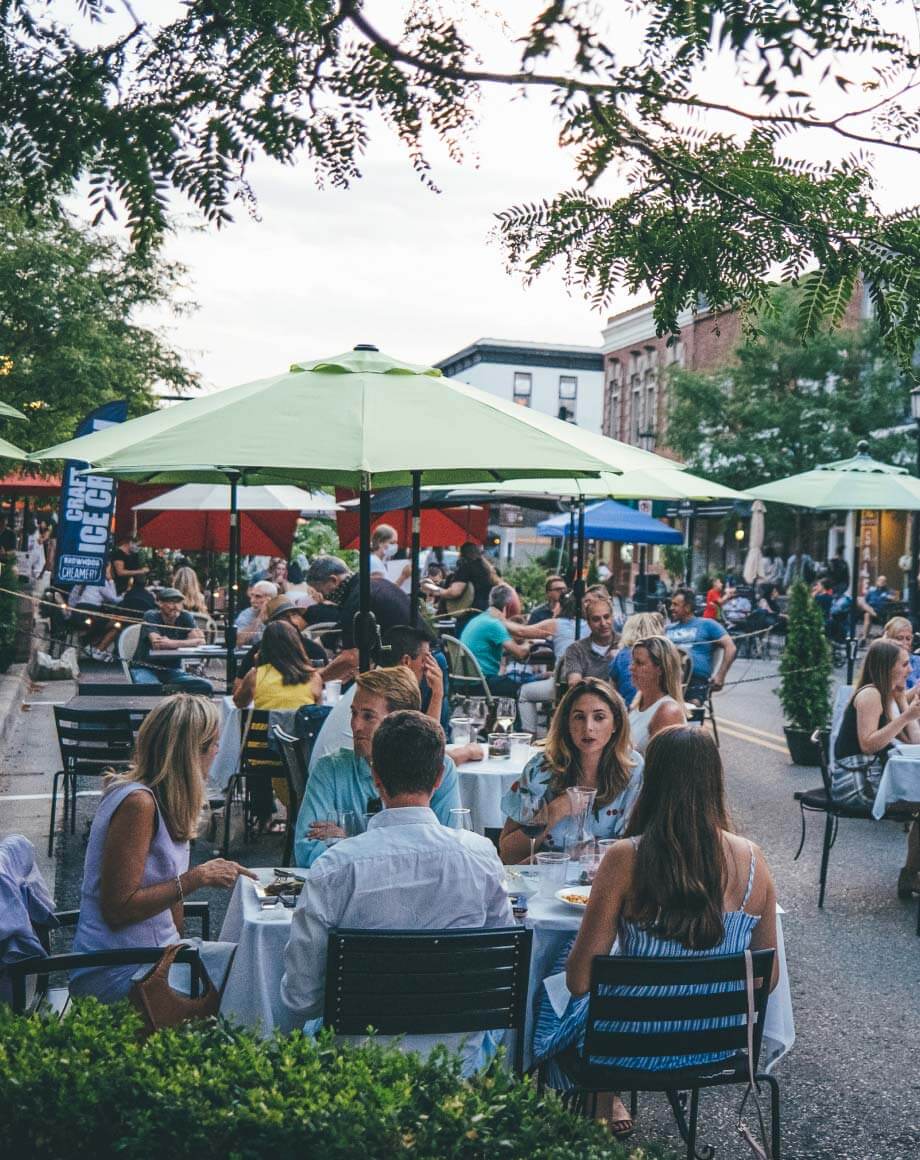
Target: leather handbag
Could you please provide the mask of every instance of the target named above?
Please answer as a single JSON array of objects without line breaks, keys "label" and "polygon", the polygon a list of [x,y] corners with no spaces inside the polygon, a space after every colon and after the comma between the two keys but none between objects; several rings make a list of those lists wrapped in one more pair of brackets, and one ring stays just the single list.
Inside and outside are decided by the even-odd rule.
[{"label": "leather handbag", "polygon": [[159,960],[143,977],[133,983],[129,993],[129,1000],[141,1013],[144,1023],[141,1037],[145,1038],[161,1028],[178,1026],[190,1020],[212,1017],[218,1014],[221,997],[200,960],[197,965],[203,984],[203,993],[196,998],[192,998],[174,989],[169,983],[168,976],[176,956],[185,944],[177,943],[165,948]]},{"label": "leather handbag", "polygon": [[[750,950],[744,950],[745,962],[747,1005],[747,1058],[749,1083],[740,1105],[737,1124],[737,1131],[749,1148],[756,1160],[772,1160],[772,1153],[759,1096],[759,1090],[754,1072],[754,1051],[753,1036],[755,1017],[753,963]],[[760,1140],[758,1141],[743,1119],[744,1110],[749,1097],[753,1097],[753,1102],[757,1116]]]}]

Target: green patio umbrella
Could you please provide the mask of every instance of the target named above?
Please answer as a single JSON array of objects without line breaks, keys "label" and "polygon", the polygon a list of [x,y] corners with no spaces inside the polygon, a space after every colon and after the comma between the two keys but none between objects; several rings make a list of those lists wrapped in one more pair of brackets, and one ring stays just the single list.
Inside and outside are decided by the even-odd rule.
[{"label": "green patio umbrella", "polygon": [[26,460],[30,457],[28,453],[4,439],[0,438],[0,458],[20,460]]},{"label": "green patio umbrella", "polygon": [[[293,364],[288,372],[206,396],[37,452],[33,460],[69,458],[90,462],[98,473],[155,483],[230,482],[234,515],[237,484],[283,483],[337,485],[355,488],[361,495],[361,615],[358,634],[362,666],[366,667],[369,641],[366,614],[369,603],[370,492],[377,487],[411,483],[417,499],[423,474],[427,483],[458,484],[474,479],[543,475],[570,476],[657,462],[657,456],[582,432],[571,425],[539,415],[441,375],[436,369],[397,361],[370,347],[363,346],[339,356]],[[602,440],[604,459],[583,448],[592,440]]]},{"label": "green patio umbrella", "polygon": [[19,420],[27,420],[27,416],[23,413],[11,405],[0,400],[0,417],[12,418]]},{"label": "green patio umbrella", "polygon": [[855,660],[855,628],[859,575],[860,511],[865,510],[920,510],[920,480],[910,475],[906,468],[883,463],[869,456],[869,443],[860,440],[856,456],[816,467],[812,470],[749,489],[751,494],[767,503],[775,502],[822,511],[852,511],[856,513],[855,549],[851,572],[851,603],[847,647],[848,683],[852,683]]}]

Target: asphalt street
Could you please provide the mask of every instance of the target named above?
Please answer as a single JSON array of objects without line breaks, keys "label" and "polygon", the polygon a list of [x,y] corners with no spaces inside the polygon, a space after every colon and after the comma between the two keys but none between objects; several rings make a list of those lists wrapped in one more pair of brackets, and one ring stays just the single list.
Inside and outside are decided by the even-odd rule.
[{"label": "asphalt street", "polygon": [[[776,690],[775,662],[738,660],[716,705],[734,825],[762,847],[776,879],[779,899],[786,912],[783,922],[796,1025],[796,1045],[775,1071],[782,1085],[784,1156],[815,1160],[913,1160],[920,1154],[920,1084],[916,1046],[920,1041],[920,940],[914,935],[918,901],[898,901],[894,887],[907,840],[900,824],[845,821],[831,855],[829,886],[824,910],[817,908],[817,880],[824,819],[811,815],[802,857],[793,862],[800,831],[799,811],[791,794],[820,783],[819,771],[789,765]],[[33,839],[60,906],[77,906],[86,831],[98,798],[88,794],[79,800],[77,834],[58,839],[52,863],[44,856],[51,775],[57,764],[50,701],[68,701],[73,687],[63,682],[29,695],[0,765],[0,832],[24,832]],[[701,1101],[700,1140],[715,1145],[719,1159],[750,1157],[734,1129],[740,1089],[705,1093]],[[646,1096],[641,1099],[638,1139],[667,1139],[679,1144],[662,1097]],[[274,865],[280,857],[282,839],[274,838],[249,847],[237,844],[232,855],[251,865]],[[212,894],[216,933],[227,899]],[[197,842],[195,860],[210,856],[213,846]]]}]

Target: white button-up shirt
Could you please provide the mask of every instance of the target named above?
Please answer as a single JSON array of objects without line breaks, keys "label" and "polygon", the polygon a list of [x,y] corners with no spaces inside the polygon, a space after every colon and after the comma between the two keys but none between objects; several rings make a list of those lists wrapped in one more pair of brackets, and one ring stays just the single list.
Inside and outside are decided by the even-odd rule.
[{"label": "white button-up shirt", "polygon": [[[510,927],[515,923],[503,881],[503,869],[492,843],[482,836],[441,826],[432,809],[425,807],[388,808],[370,819],[366,832],[332,846],[310,867],[293,916],[290,937],[285,951],[281,995],[290,1016],[288,1029],[304,1026],[305,1021],[322,1015],[328,933],[337,926],[369,930]],[[464,1043],[465,1073],[484,1063],[485,1032],[461,1036],[406,1036],[405,1049],[424,1052],[439,1042],[453,1049]]]}]

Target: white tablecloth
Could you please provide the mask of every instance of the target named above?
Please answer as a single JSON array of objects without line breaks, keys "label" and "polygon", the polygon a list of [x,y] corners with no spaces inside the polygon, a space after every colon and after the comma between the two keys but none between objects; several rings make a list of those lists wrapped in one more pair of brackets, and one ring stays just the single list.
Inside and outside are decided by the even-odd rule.
[{"label": "white tablecloth", "polygon": [[884,768],[872,810],[873,817],[877,820],[882,819],[887,809],[897,802],[920,802],[920,759],[900,755],[893,751]]},{"label": "white tablecloth", "polygon": [[[284,1023],[280,989],[284,955],[293,911],[279,906],[262,911],[253,881],[241,876],[235,887],[220,934],[220,941],[238,942],[238,949],[228,975],[221,1004],[221,1014],[267,1036],[273,1028]],[[531,897],[526,925],[534,930],[525,1034],[525,1066],[531,1066],[534,1016],[540,985],[551,973],[566,941],[578,930],[583,913],[538,895]],[[780,972],[778,985],[770,997],[765,1020],[762,1064],[768,1071],[793,1046],[795,1031],[779,907],[777,913],[777,950]],[[258,869],[261,882],[272,880],[272,869]]]},{"label": "white tablecloth", "polygon": [[500,829],[506,819],[501,808],[501,798],[520,776],[526,763],[538,750],[530,747],[524,760],[500,759],[486,757],[483,761],[462,763],[458,768],[460,796],[463,805],[471,810],[473,828],[482,834],[486,828]]}]

